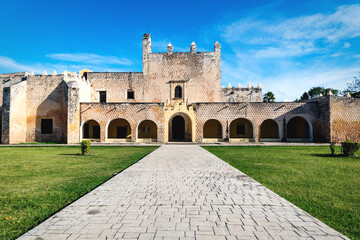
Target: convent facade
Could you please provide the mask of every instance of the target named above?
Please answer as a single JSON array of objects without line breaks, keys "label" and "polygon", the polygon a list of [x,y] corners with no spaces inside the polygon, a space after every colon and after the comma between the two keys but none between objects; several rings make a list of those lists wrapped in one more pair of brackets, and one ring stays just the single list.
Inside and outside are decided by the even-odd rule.
[{"label": "convent facade", "polygon": [[152,53],[150,34],[143,34],[143,72],[93,72],[85,69],[78,73],[49,74],[37,75],[26,73],[0,74],[2,84],[1,111],[1,141],[5,144],[33,142],[46,142],[77,143],[84,139],[100,142],[167,142],[171,141],[214,142],[252,142],[271,141],[304,142],[322,142],[339,141],[347,139],[360,141],[360,99],[332,96],[324,96],[304,102],[284,102],[266,103],[262,102],[262,91],[260,83],[257,87],[245,86],[221,88],[221,47],[219,43],[215,43],[213,52],[197,52],[195,43],[191,44],[189,52],[173,52],[173,47],[169,44],[165,53]]}]

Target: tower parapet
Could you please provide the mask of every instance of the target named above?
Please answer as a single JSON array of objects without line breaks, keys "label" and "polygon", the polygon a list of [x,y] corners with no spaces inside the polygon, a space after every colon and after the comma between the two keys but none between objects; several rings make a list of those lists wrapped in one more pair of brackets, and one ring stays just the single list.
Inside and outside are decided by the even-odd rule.
[{"label": "tower parapet", "polygon": [[259,83],[257,87],[252,87],[251,83],[248,83],[247,87],[241,87],[241,85],[239,82],[238,87],[232,87],[230,83],[229,82],[228,87],[224,87],[221,89],[221,93],[222,101],[225,102],[262,102],[262,85]]}]

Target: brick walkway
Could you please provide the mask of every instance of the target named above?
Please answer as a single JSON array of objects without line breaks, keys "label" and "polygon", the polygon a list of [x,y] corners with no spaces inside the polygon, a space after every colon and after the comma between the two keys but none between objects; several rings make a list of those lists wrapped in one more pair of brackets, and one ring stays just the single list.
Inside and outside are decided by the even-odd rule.
[{"label": "brick walkway", "polygon": [[287,239],[347,239],[345,237],[282,198],[241,172],[235,169],[197,145],[163,145],[157,150],[104,184],[56,214],[24,235],[20,239],[52,240],[59,239],[206,239]]}]

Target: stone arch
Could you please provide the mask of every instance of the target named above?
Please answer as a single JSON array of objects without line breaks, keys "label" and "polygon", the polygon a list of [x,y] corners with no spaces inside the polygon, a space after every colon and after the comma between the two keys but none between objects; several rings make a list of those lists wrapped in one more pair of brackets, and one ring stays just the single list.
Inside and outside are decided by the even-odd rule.
[{"label": "stone arch", "polygon": [[312,141],[312,127],[311,122],[306,119],[306,118],[298,116],[295,116],[288,121],[287,126],[287,141]]},{"label": "stone arch", "polygon": [[129,122],[126,119],[122,118],[117,118],[109,121],[107,125],[106,132],[106,137],[108,142],[130,142],[131,140],[131,126]]},{"label": "stone arch", "polygon": [[83,122],[80,129],[80,139],[87,139],[91,141],[96,141],[96,142],[100,141],[100,136],[101,132],[100,125],[96,120],[91,119]]},{"label": "stone arch", "polygon": [[278,141],[281,139],[280,134],[280,129],[279,125],[275,120],[271,119],[265,119],[267,120],[263,121],[260,127],[260,140],[263,141]]},{"label": "stone arch", "polygon": [[230,140],[231,142],[244,141],[253,141],[254,139],[254,127],[253,123],[249,120],[244,118],[238,118],[233,120],[230,124]]},{"label": "stone arch", "polygon": [[218,120],[214,119],[209,119],[204,123],[203,130],[203,139],[216,139],[217,141],[221,139],[222,139],[222,125]]},{"label": "stone arch", "polygon": [[192,141],[192,122],[189,116],[186,114],[182,112],[178,112],[173,115],[169,120],[169,141]]},{"label": "stone arch", "polygon": [[158,133],[157,132],[157,126],[155,122],[151,120],[144,120],[140,122],[137,128],[137,141],[140,142],[156,142]]}]

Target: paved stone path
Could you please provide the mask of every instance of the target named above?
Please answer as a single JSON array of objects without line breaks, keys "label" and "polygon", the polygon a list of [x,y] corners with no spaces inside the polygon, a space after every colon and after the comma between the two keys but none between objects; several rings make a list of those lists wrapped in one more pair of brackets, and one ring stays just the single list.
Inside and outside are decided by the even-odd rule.
[{"label": "paved stone path", "polygon": [[52,240],[61,239],[196,239],[217,239],[221,240],[252,239],[347,239],[345,237],[290,203],[241,172],[237,170],[197,145],[163,145],[151,154],[53,216],[21,237],[20,239]]}]

